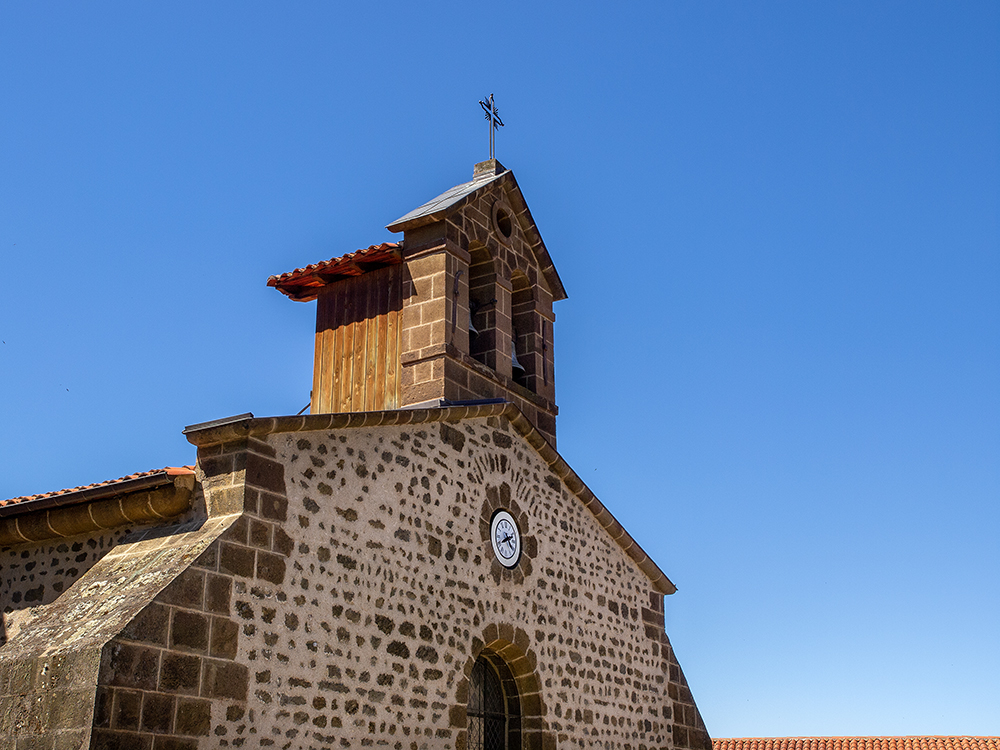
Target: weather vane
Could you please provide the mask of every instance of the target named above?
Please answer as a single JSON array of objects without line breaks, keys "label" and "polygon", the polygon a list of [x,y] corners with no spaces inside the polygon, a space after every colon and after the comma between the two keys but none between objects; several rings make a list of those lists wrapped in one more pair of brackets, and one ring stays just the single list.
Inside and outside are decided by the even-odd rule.
[{"label": "weather vane", "polygon": [[495,159],[495,131],[504,126],[504,124],[500,118],[498,110],[494,102],[494,97],[492,93],[488,97],[479,102],[482,108],[486,112],[485,118],[490,121],[490,160]]}]

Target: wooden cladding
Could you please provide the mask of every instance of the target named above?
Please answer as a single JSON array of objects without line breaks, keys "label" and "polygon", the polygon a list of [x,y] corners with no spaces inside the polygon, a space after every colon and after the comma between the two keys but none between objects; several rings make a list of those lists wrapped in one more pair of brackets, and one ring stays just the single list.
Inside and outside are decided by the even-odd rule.
[{"label": "wooden cladding", "polygon": [[400,371],[403,265],[391,265],[354,278],[340,280],[318,295],[314,374],[311,413],[336,413],[395,409],[400,407]]}]

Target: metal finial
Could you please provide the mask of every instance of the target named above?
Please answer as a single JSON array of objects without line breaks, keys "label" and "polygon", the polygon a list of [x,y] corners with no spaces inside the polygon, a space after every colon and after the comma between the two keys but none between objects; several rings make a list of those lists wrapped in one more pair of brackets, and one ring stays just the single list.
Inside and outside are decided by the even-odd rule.
[{"label": "metal finial", "polygon": [[500,118],[498,110],[494,102],[494,96],[492,93],[479,102],[485,113],[485,117],[490,123],[490,160],[495,159],[495,131],[504,126],[504,124]]}]

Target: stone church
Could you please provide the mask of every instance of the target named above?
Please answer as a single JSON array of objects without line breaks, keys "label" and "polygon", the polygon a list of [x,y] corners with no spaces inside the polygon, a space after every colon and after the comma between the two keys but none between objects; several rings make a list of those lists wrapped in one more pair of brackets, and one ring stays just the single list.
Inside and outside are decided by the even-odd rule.
[{"label": "stone church", "polygon": [[711,742],[664,629],[664,598],[676,588],[557,453],[552,308],[566,293],[513,174],[494,160],[476,165],[472,181],[453,188],[387,226],[401,238],[270,278],[268,284],[293,300],[318,303],[310,414],[259,419],[250,414],[187,427],[184,435],[197,449],[197,465],[151,471],[93,485],[0,501],[0,750],[101,748],[180,750],[239,747],[295,749],[666,748],[711,750]]}]

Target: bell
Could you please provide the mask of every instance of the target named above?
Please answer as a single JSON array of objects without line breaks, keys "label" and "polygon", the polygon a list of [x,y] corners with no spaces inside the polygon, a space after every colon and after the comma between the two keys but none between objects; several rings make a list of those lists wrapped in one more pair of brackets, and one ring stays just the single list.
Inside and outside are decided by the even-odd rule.
[{"label": "bell", "polygon": [[519,362],[517,358],[514,340],[512,338],[511,347],[511,354],[512,374],[514,378],[523,377],[527,374],[524,368]]},{"label": "bell", "polygon": [[470,312],[468,327],[468,331],[471,336],[478,336],[479,334],[478,330],[475,327],[473,323],[472,315]]}]

